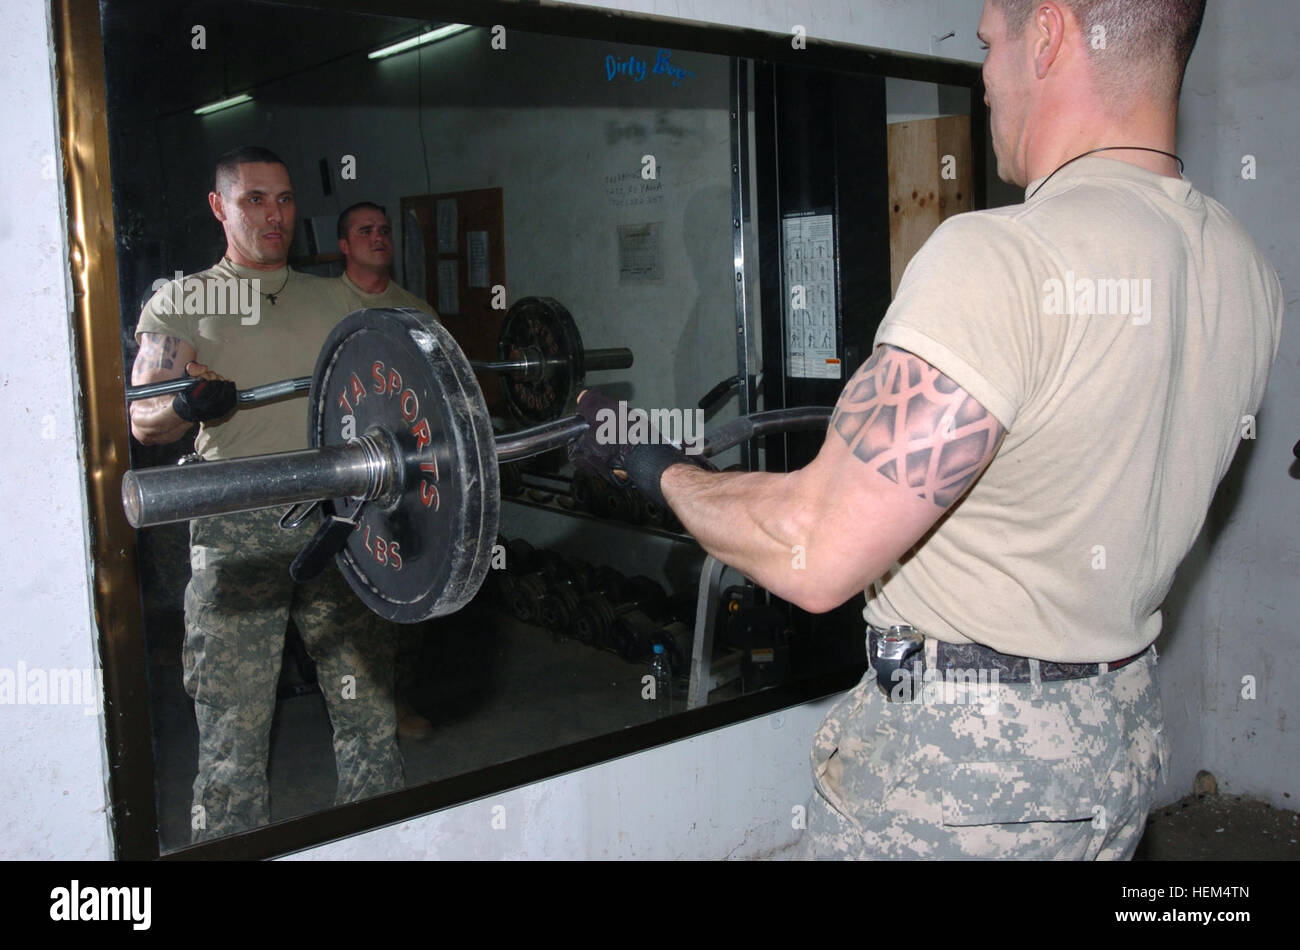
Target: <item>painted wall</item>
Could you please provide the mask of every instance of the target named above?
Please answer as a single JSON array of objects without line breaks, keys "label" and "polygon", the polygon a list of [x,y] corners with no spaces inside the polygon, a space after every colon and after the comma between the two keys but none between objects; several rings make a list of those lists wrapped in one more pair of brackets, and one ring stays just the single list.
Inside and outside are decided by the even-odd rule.
[{"label": "painted wall", "polygon": [[[1300,218],[1300,171],[1295,160],[1298,144],[1297,66],[1293,52],[1300,33],[1295,6],[1282,0],[1248,4],[1209,3],[1201,44],[1193,57],[1185,85],[1179,150],[1187,163],[1187,176],[1235,214],[1279,271],[1287,304],[1286,326],[1258,421],[1258,438],[1244,443],[1220,490],[1196,549],[1184,565],[1171,599],[1177,602],[1175,629],[1167,643],[1164,696],[1171,734],[1178,746],[1171,783],[1178,794],[1188,793],[1197,768],[1212,770],[1222,791],[1255,795],[1294,810],[1300,800],[1300,638],[1296,638],[1300,565],[1300,466],[1291,454],[1300,432],[1295,409],[1300,402],[1300,345],[1295,326],[1300,264],[1295,225]],[[1243,178],[1245,156],[1255,157],[1256,178]]]},{"label": "painted wall", "polygon": [[[6,447],[0,481],[5,486],[0,553],[0,775],[0,858],[101,858],[110,856],[105,787],[105,746],[94,674],[90,698],[83,694],[86,672],[97,666],[87,568],[87,528],[71,345],[68,251],[61,200],[61,173],[46,4],[24,0],[6,9],[6,26],[0,39],[0,192],[0,282],[12,289],[0,349],[0,389],[6,405],[0,416],[0,443]],[[53,682],[60,701],[52,704],[48,688]]]},{"label": "painted wall", "polygon": [[[607,60],[655,65],[658,49],[512,32],[507,52],[491,50],[487,30],[473,30],[441,41],[417,53],[314,69],[258,93],[257,101],[211,116],[176,115],[120,131],[127,166],[154,176],[165,155],[169,206],[146,209],[145,233],[165,233],[155,276],[208,266],[220,252],[220,232],[206,205],[213,156],[245,141],[266,144],[285,159],[294,177],[299,219],[324,216],[330,221],[356,200],[384,203],[397,227],[402,196],[497,187],[504,193],[507,301],[533,295],[556,297],[572,312],[587,347],[628,346],[637,356],[634,373],[592,377],[594,384],[627,378],[612,391],[640,406],[690,407],[720,380],[736,371],[732,258],[728,58],[676,51],[670,64],[691,74],[678,80],[648,71],[640,81],[607,71]],[[617,228],[645,223],[658,224],[662,251],[660,281],[630,283],[620,279]],[[316,168],[323,157],[333,170],[333,194],[325,196]],[[340,159],[354,157],[356,179],[339,178]],[[656,162],[653,182],[641,176],[646,154]],[[730,409],[712,420],[718,424],[735,415]]]},{"label": "painted wall", "polygon": [[[0,473],[7,490],[4,523],[9,540],[0,550],[0,669],[89,667],[94,663],[94,636],[87,580],[85,514],[70,349],[69,306],[47,13],[41,0],[10,0],[8,28],[0,39],[0,154],[5,172],[0,213],[0,278],[17,290],[0,356],[0,389],[11,399],[0,434],[24,450],[7,454]],[[763,856],[793,839],[790,810],[806,797],[809,742],[828,704],[825,700],[305,852],[304,857]],[[1178,759],[1166,800],[1177,797],[1202,760],[1228,787],[1276,797],[1294,782],[1296,751],[1282,718],[1295,691],[1296,482],[1285,474],[1295,427],[1297,349],[1287,336],[1260,418],[1260,438],[1233,474],[1201,548],[1185,568],[1174,630],[1164,654],[1164,692]],[[1259,0],[1246,12],[1214,7],[1189,81],[1184,149],[1192,178],[1235,210],[1278,264],[1293,308],[1297,260],[1289,228],[1296,219],[1293,51],[1297,24],[1287,0]],[[0,705],[0,857],[108,857],[101,720],[74,706]],[[957,27],[960,41],[972,45],[978,5],[961,0],[848,2],[751,4],[740,0],[607,5],[780,31],[804,21],[813,36],[926,53],[932,36]],[[1259,157],[1259,180],[1239,182],[1241,154]],[[1240,675],[1257,675],[1257,700],[1240,700]],[[505,829],[491,828],[495,804],[504,805]]]}]

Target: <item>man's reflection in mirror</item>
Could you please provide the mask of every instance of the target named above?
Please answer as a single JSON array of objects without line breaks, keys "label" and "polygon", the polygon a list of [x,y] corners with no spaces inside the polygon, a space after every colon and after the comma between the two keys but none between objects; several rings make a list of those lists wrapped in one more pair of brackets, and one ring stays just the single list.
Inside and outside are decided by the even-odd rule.
[{"label": "man's reflection in mirror", "polygon": [[[289,530],[278,527],[279,511],[259,511],[190,522],[191,578],[185,590],[184,685],[193,700],[199,735],[198,773],[193,786],[191,829],[196,842],[269,823],[268,750],[287,624],[292,619],[314,661],[331,720],[337,774],[336,803],[350,802],[403,787],[402,765],[396,744],[393,681],[395,636],[353,595],[332,563],[311,581],[294,584],[288,565],[317,528],[312,518]],[[161,286],[144,308],[134,334],[141,345],[132,374],[133,385],[191,376],[195,382],[180,394],[131,403],[131,432],[145,445],[177,441],[197,422],[196,452],[207,460],[306,449],[307,402],[296,398],[241,411],[235,408],[235,389],[313,373],[316,357],[335,322],[356,307],[340,281],[299,273],[286,264],[295,222],[294,194],[287,166],[272,151],[248,145],[220,156],[207,204],[225,232],[226,252],[211,268]]]},{"label": "man's reflection in mirror", "polygon": [[[384,308],[414,308],[437,318],[437,314],[427,301],[409,292],[392,279],[391,271],[394,254],[391,223],[383,206],[363,200],[350,206],[339,215],[337,227],[339,252],[344,256],[345,271],[338,279],[353,302],[353,309]],[[403,739],[423,740],[433,737],[433,725],[410,705],[410,698],[414,692],[420,642],[431,622],[415,625],[391,625],[398,644],[396,678],[397,735]]]}]

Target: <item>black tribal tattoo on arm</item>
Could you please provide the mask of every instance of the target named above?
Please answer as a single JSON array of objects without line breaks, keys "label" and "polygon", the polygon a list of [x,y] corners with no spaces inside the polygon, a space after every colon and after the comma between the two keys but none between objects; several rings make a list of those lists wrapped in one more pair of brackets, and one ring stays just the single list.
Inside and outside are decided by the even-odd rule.
[{"label": "black tribal tattoo on arm", "polygon": [[139,369],[144,370],[170,370],[174,368],[174,364],[181,342],[180,338],[154,333],[142,333],[140,350],[137,358]]},{"label": "black tribal tattoo on arm", "polygon": [[850,381],[838,403],[831,424],[856,457],[893,482],[911,488],[916,495],[946,509],[956,502],[989,462],[1005,431],[997,419],[955,382],[923,360],[906,351],[890,346],[879,347]]}]

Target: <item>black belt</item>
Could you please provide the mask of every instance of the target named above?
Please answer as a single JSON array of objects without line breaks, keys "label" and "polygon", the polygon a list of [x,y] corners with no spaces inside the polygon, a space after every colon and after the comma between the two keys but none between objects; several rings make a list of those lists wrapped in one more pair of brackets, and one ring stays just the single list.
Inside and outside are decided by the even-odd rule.
[{"label": "black belt", "polygon": [[[880,688],[892,698],[901,693],[904,698],[911,695],[910,691],[896,689],[900,681],[927,670],[923,635],[910,626],[895,626],[885,632],[869,624],[869,654]],[[998,683],[1027,683],[1031,681],[1031,658],[1006,654],[977,643],[957,644],[937,641],[937,677],[950,671],[979,672],[991,679],[995,672]],[[1039,660],[1040,681],[1061,681],[1097,676],[1103,672],[1099,663],[1063,663]],[[1105,664],[1108,671],[1114,671],[1143,656],[1149,647],[1134,655]]]}]

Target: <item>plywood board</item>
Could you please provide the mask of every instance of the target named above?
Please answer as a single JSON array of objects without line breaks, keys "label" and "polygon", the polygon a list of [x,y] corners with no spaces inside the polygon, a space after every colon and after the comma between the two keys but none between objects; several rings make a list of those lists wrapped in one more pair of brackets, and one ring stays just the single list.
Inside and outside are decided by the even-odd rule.
[{"label": "plywood board", "polygon": [[957,115],[889,124],[887,132],[890,214],[891,288],[895,295],[908,262],[944,219],[973,209],[973,180],[969,116]]}]

